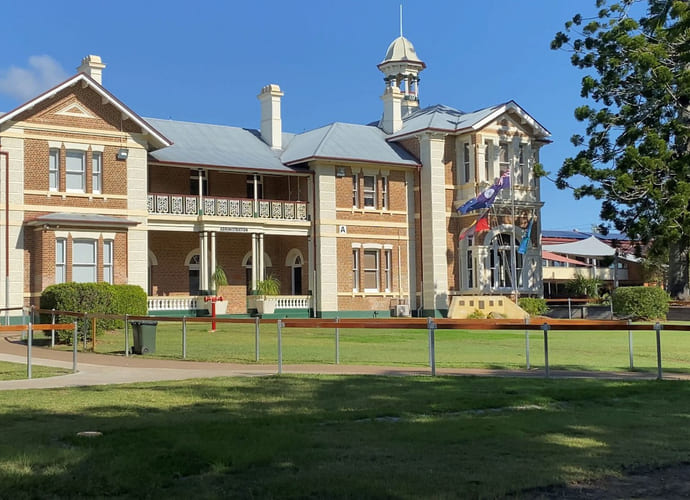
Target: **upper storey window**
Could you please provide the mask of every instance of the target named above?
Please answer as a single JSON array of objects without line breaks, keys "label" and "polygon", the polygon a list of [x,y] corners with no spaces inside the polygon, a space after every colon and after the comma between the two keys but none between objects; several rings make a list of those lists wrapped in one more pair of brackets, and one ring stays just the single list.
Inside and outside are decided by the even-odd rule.
[{"label": "upper storey window", "polygon": [[92,152],[92,192],[98,194],[102,192],[102,152]]},{"label": "upper storey window", "polygon": [[376,176],[364,175],[363,178],[363,192],[364,208],[376,208]]},{"label": "upper storey window", "polygon": [[65,174],[66,190],[69,192],[85,192],[85,152],[76,150],[67,150],[66,155],[66,163]]},{"label": "upper storey window", "polygon": [[59,184],[60,176],[59,165],[60,153],[59,149],[51,148],[49,151],[49,191],[59,191]]},{"label": "upper storey window", "polygon": [[499,164],[500,176],[510,168],[510,163],[509,148],[508,143],[504,142],[499,143]]},{"label": "upper storey window", "polygon": [[463,143],[463,175],[462,182],[466,183],[470,182],[471,178],[470,152],[470,147],[469,143]]}]

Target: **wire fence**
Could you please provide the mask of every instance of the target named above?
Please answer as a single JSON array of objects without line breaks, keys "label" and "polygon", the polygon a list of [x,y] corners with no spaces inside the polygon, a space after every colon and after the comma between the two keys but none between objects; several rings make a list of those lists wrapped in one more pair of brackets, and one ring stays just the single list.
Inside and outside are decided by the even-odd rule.
[{"label": "wire fence", "polygon": [[[83,351],[102,352],[127,356],[155,352],[157,341],[162,350],[155,355],[163,358],[228,361],[247,363],[275,363],[277,373],[282,373],[285,359],[290,363],[376,364],[404,366],[426,366],[432,376],[436,375],[439,356],[442,366],[467,366],[467,361],[458,361],[457,349],[472,350],[475,344],[487,344],[489,353],[477,355],[476,366],[508,366],[517,369],[542,370],[545,377],[551,377],[553,348],[548,344],[554,337],[558,345],[555,355],[563,357],[563,350],[574,349],[561,342],[566,331],[599,332],[601,336],[617,332],[627,333],[627,366],[622,366],[620,355],[617,362],[620,370],[641,370],[636,367],[633,332],[654,333],[653,346],[645,339],[645,351],[653,351],[657,379],[663,379],[661,332],[690,332],[690,324],[635,323],[621,320],[571,320],[547,318],[533,318],[529,320],[484,319],[480,320],[458,320],[441,318],[319,319],[285,319],[182,317],[113,315],[30,308],[25,325],[4,325],[0,330],[29,333],[27,345],[27,371],[30,379],[31,351],[34,331],[44,331],[50,338],[50,347],[56,347],[56,332],[64,331],[72,345],[76,372],[78,345]],[[99,319],[118,320],[124,324],[123,333],[107,339],[96,334]],[[481,332],[483,339],[460,343],[459,339],[466,331]],[[517,357],[519,336],[515,333],[524,333],[523,346],[518,361],[506,361],[506,356]],[[500,343],[497,333],[510,333],[510,339]],[[156,329],[159,324],[168,325],[164,332],[156,338]],[[50,323],[33,323],[45,317],[51,318]],[[616,350],[621,351],[621,338],[616,338]],[[289,353],[285,357],[284,344],[287,337]],[[154,328],[146,339],[145,326]],[[650,361],[652,353],[646,352],[646,360]],[[190,344],[196,351],[189,356]],[[579,343],[593,342],[591,337]],[[535,335],[540,337],[535,346]],[[113,341],[122,343],[114,347]]]}]

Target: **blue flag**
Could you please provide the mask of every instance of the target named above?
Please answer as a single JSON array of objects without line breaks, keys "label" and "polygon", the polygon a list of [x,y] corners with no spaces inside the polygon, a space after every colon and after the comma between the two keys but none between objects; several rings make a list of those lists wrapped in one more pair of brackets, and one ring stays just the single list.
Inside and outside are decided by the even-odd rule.
[{"label": "blue flag", "polygon": [[477,196],[469,200],[456,210],[463,214],[463,215],[470,211],[488,208],[492,206],[498,194],[502,189],[510,187],[510,170],[506,170],[494,184],[483,191]]},{"label": "blue flag", "polygon": [[526,252],[529,244],[531,233],[532,228],[534,220],[534,217],[532,217],[529,222],[526,232],[521,241],[517,252],[524,255]]}]

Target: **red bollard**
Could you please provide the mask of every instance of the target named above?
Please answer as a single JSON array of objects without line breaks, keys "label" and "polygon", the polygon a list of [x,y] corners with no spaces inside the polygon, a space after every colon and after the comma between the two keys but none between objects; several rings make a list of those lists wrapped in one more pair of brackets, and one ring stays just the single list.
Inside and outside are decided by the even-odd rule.
[{"label": "red bollard", "polygon": [[222,296],[206,296],[203,301],[207,302],[211,301],[212,330],[210,331],[215,332],[216,330],[216,302],[224,300]]}]

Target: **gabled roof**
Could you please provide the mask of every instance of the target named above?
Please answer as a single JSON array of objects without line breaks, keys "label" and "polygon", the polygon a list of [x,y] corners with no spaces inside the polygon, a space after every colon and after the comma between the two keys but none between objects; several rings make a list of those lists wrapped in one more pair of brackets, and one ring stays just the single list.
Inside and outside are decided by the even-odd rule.
[{"label": "gabled roof", "polygon": [[387,142],[385,133],[375,126],[337,122],[295,136],[285,149],[280,159],[287,165],[293,165],[316,159],[324,159],[340,161],[358,161],[370,163],[383,163],[407,166],[418,166],[419,162],[408,151],[396,144]]},{"label": "gabled roof", "polygon": [[[271,149],[261,138],[260,133],[256,130],[228,126],[148,118],[147,120],[173,140],[172,146],[150,153],[150,157],[155,161],[170,164],[178,164],[280,172],[303,172],[303,170],[284,165],[280,160],[279,153]],[[283,143],[292,140],[292,134],[283,134]]]},{"label": "gabled roof", "polygon": [[542,258],[554,261],[566,263],[584,267],[591,267],[591,264],[589,264],[554,253],[548,251],[542,250]]},{"label": "gabled roof", "polygon": [[549,245],[542,245],[542,250],[561,254],[585,257],[596,257],[613,256],[616,250],[593,236],[588,238],[568,243]]},{"label": "gabled roof", "polygon": [[103,98],[104,101],[110,103],[124,115],[138,125],[146,133],[151,137],[150,143],[156,148],[160,148],[168,146],[173,143],[162,134],[120,101],[112,94],[101,85],[84,73],[79,73],[74,76],[15,109],[1,116],[0,117],[0,125],[29,110],[39,104],[53,97],[63,90],[79,83],[90,87]]},{"label": "gabled roof", "polygon": [[536,137],[545,140],[552,134],[542,126],[516,103],[512,101],[504,103],[467,113],[444,105],[435,105],[418,110],[405,118],[401,130],[389,136],[387,140],[399,140],[416,133],[428,130],[452,133],[464,132],[478,130],[495,120],[505,113],[510,113],[516,115],[522,124],[525,124],[532,128]]}]

